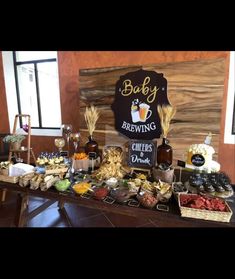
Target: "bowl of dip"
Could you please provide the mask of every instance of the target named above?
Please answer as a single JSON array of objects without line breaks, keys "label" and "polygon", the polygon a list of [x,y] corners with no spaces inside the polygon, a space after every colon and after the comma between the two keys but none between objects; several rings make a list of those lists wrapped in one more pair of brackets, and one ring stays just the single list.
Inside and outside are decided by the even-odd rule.
[{"label": "bowl of dip", "polygon": [[106,179],[106,183],[105,181],[106,185],[112,188],[115,188],[117,186],[118,182],[117,178],[113,177],[109,178],[107,181]]}]

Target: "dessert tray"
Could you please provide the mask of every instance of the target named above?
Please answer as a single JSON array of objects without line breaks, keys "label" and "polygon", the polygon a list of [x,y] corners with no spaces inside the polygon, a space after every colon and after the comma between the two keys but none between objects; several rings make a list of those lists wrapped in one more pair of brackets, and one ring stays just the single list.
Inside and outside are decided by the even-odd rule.
[{"label": "dessert tray", "polygon": [[207,194],[211,196],[221,197],[222,198],[226,198],[231,197],[234,193],[234,191],[229,178],[226,174],[221,172],[222,173],[195,173],[190,176],[188,181],[186,181],[184,185],[188,190],[188,192],[195,194],[199,193],[203,194]]}]

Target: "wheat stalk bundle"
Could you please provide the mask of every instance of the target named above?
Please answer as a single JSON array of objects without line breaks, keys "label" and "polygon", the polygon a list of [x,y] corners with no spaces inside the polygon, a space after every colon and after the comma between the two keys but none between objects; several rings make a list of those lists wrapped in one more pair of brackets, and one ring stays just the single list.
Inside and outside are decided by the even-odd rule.
[{"label": "wheat stalk bundle", "polygon": [[164,138],[166,138],[170,129],[170,123],[171,119],[175,116],[176,110],[176,108],[171,106],[172,105],[158,105],[157,108],[160,119],[162,130],[162,134]]},{"label": "wheat stalk bundle", "polygon": [[99,117],[99,112],[95,106],[91,105],[91,107],[90,108],[86,107],[86,109],[84,115],[86,123],[88,130],[90,136],[92,136],[94,131],[96,127],[96,123]]}]

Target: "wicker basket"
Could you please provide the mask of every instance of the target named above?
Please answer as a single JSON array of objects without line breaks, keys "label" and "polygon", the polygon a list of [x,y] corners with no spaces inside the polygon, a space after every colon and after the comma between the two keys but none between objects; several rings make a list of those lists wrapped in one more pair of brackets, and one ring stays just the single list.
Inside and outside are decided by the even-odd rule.
[{"label": "wicker basket", "polygon": [[178,203],[182,217],[186,217],[199,219],[215,221],[222,222],[230,222],[231,217],[233,213],[226,201],[224,201],[227,209],[227,212],[217,211],[213,211],[207,210],[197,209],[181,206],[180,201],[180,196],[184,195],[191,196],[195,196],[195,194],[185,194],[179,193],[178,198]]}]

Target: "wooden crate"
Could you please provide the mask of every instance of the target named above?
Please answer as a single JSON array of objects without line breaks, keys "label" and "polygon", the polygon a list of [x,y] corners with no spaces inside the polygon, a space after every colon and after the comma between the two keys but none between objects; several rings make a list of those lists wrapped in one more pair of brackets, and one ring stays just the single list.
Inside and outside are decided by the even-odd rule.
[{"label": "wooden crate", "polygon": [[0,175],[0,181],[2,181],[12,183],[18,183],[19,179],[19,176],[12,176],[4,175]]}]

